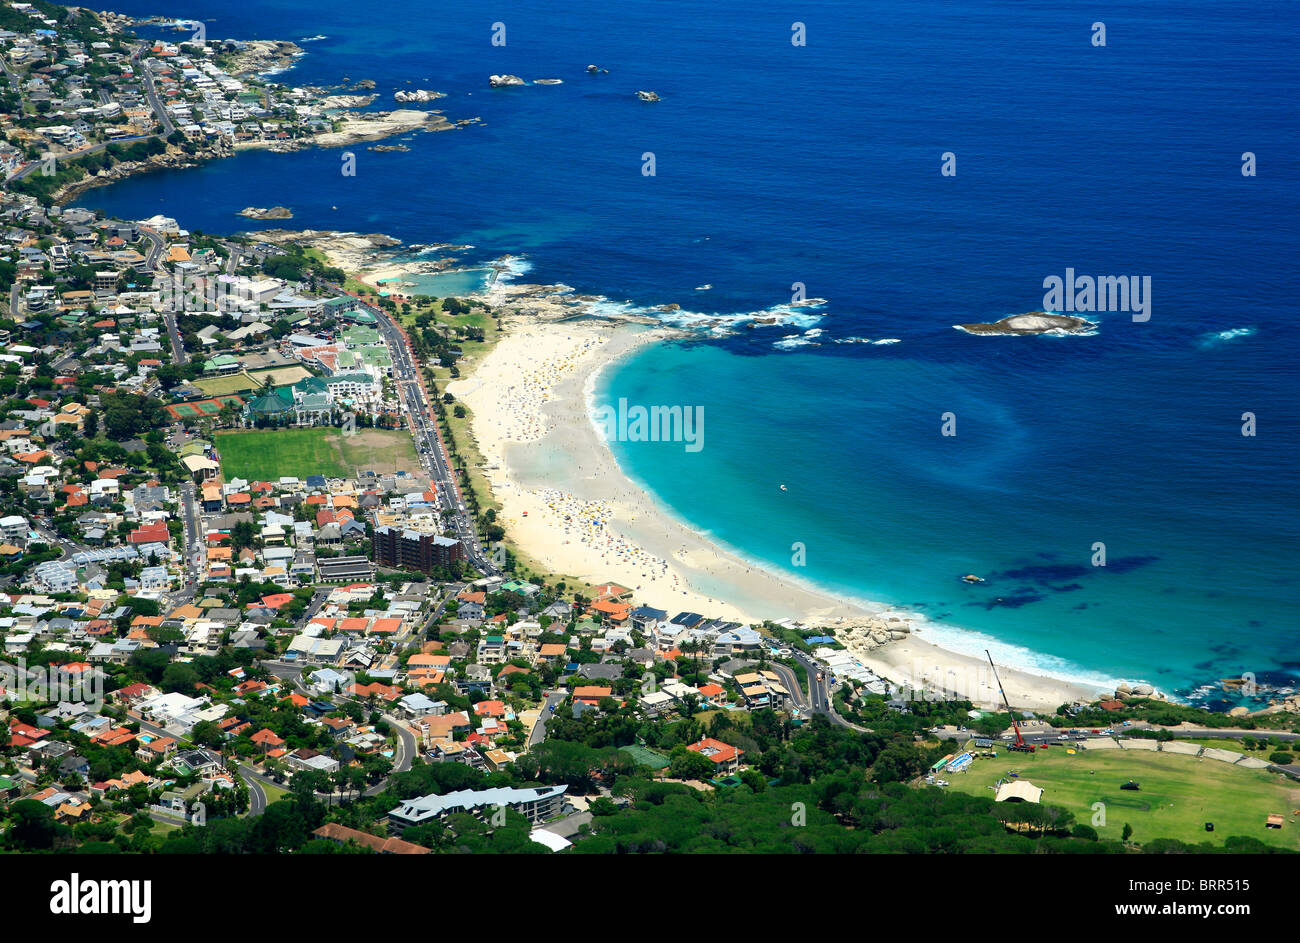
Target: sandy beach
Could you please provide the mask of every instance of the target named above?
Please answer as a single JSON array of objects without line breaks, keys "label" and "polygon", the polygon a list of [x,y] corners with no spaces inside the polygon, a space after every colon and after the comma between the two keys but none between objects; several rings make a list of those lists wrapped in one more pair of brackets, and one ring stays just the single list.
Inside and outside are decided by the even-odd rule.
[{"label": "sandy beach", "polygon": [[[589,397],[602,370],[645,344],[666,341],[678,332],[659,327],[599,319],[554,320],[555,313],[535,310],[529,315],[507,317],[507,333],[470,377],[453,382],[446,389],[472,409],[472,428],[486,462],[484,472],[503,507],[502,521],[515,542],[550,572],[594,583],[616,582],[634,589],[635,601],[671,612],[692,611],[749,624],[788,619],[811,625],[863,622],[883,612],[826,593],[789,576],[758,567],[702,536],[668,513],[625,476],[589,417]],[[882,646],[851,645],[851,650],[870,669],[898,684],[937,685],[992,707],[999,698],[984,661],[939,648],[914,635],[906,635]],[[1007,668],[1001,678],[1014,704],[1041,709],[1096,695],[1090,688]]]}]

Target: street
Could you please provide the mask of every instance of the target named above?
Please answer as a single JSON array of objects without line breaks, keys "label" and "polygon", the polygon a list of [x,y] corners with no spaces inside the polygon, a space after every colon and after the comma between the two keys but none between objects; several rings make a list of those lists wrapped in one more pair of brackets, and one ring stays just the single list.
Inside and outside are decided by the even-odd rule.
[{"label": "street", "polygon": [[376,317],[379,329],[391,352],[393,367],[393,379],[400,391],[421,461],[435,486],[440,507],[451,512],[450,525],[452,533],[463,542],[470,565],[486,576],[499,575],[500,571],[491,560],[479,541],[472,516],[464,504],[457,481],[451,468],[447,450],[435,421],[431,419],[426,391],[407,338],[386,312],[373,306],[363,306]]}]

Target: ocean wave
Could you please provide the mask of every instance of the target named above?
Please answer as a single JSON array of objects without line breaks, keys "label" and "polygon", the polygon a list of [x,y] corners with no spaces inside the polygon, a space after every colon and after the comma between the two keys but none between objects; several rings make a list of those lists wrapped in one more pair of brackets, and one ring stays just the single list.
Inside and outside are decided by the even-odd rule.
[{"label": "ocean wave", "polygon": [[611,317],[628,316],[652,317],[669,326],[685,330],[703,330],[719,336],[731,333],[734,329],[748,325],[756,327],[775,326],[809,329],[822,322],[824,315],[787,304],[782,304],[756,311],[725,313],[695,311],[681,307],[671,310],[664,310],[667,306],[639,305],[629,302],[617,302],[602,296],[590,305],[592,313]]},{"label": "ocean wave", "polygon": [[[1113,691],[1123,680],[1130,684],[1152,683],[1143,679],[1121,679],[1091,670],[1065,659],[1002,640],[977,630],[932,621],[919,613],[908,611],[903,616],[912,621],[913,630],[921,641],[932,643],[943,649],[983,660],[987,649],[998,666],[1061,680],[1096,689]],[[890,611],[889,615],[898,615],[897,611]]]},{"label": "ocean wave", "polygon": [[306,57],[307,53],[305,51],[293,54],[291,62],[287,65],[270,69],[262,72],[257,73],[260,78],[269,78],[289,72],[295,68],[299,59]]},{"label": "ocean wave", "polygon": [[836,338],[832,341],[837,344],[860,344],[876,346],[883,346],[901,343],[901,339],[895,338],[872,339],[864,337],[850,336],[851,337]]},{"label": "ocean wave", "polygon": [[300,38],[299,42],[310,42],[321,41],[329,38],[327,35],[320,34],[313,36]]},{"label": "ocean wave", "polygon": [[1257,328],[1250,326],[1203,334],[1198,338],[1197,346],[1203,349],[1211,348],[1241,338],[1254,336]]},{"label": "ocean wave", "polygon": [[787,335],[782,339],[773,343],[774,348],[786,350],[807,346],[821,346],[816,339],[823,335],[824,331],[818,327],[801,334]]},{"label": "ocean wave", "polygon": [[499,269],[498,280],[508,281],[519,277],[529,272],[534,268],[532,262],[523,256],[504,256],[496,260],[492,260],[489,264]]}]

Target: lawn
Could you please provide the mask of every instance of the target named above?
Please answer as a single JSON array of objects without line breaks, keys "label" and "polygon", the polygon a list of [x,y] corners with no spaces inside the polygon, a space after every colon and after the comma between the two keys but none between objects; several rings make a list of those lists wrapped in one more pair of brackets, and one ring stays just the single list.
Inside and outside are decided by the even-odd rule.
[{"label": "lawn", "polygon": [[312,375],[306,368],[296,365],[247,371],[226,376],[207,378],[195,381],[194,385],[209,396],[215,396],[255,391],[264,387],[269,379],[273,386],[292,385]]},{"label": "lawn", "polygon": [[360,470],[372,470],[384,475],[399,470],[418,473],[419,465],[412,438],[407,432],[398,430],[361,429],[351,436],[344,436],[341,429],[328,427],[221,432],[215,435],[215,446],[221,457],[222,473],[227,480],[236,477],[252,480],[273,480],[286,476],[302,478],[312,474],[321,474],[327,477],[350,477]]},{"label": "lawn", "polygon": [[[1105,802],[1106,824],[1096,828],[1102,838],[1119,839],[1125,823],[1132,825],[1134,841],[1144,843],[1156,838],[1172,838],[1191,843],[1209,841],[1217,844],[1234,835],[1253,837],[1269,844],[1296,850],[1300,836],[1300,823],[1292,819],[1291,811],[1300,807],[1300,787],[1276,773],[1244,769],[1210,759],[1173,754],[1116,750],[1081,751],[1072,756],[1056,746],[1032,755],[1011,753],[999,748],[997,758],[977,758],[966,773],[938,774],[951,783],[950,788],[992,798],[991,786],[1013,770],[1044,790],[1041,801],[1073,811],[1079,823],[1092,824],[1094,803]],[[1287,821],[1280,830],[1263,826],[1269,813],[1281,813]],[[1140,785],[1140,791],[1120,790],[1131,779]],[[1207,821],[1215,823],[1214,833],[1203,830]]]},{"label": "lawn", "polygon": [[235,374],[201,379],[194,381],[194,385],[209,396],[219,396],[245,392],[254,389],[255,385],[246,372],[242,372]]}]

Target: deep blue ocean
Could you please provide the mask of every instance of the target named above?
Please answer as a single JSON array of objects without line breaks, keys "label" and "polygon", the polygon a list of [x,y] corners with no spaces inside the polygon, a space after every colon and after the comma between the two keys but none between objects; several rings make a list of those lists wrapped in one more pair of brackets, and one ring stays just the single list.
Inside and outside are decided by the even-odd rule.
[{"label": "deep blue ocean", "polygon": [[[1247,671],[1282,684],[1299,678],[1296,371],[1300,249],[1300,8],[1294,3],[1120,2],[1099,10],[1062,0],[881,3],[653,2],[476,5],[406,0],[371,6],[336,0],[263,3],[121,1],[120,12],[204,18],[209,37],[315,39],[285,82],[326,85],[373,78],[386,108],[395,89],[433,88],[450,94],[430,106],[483,125],[409,138],[409,154],[357,149],[357,176],[341,176],[339,150],[248,154],[195,169],[143,176],[85,194],[80,203],[135,219],[165,212],[192,229],[227,233],[257,226],[235,215],[244,206],[290,205],[293,227],[385,232],[412,243],[473,243],[466,262],[526,253],[532,281],[557,281],[637,307],[675,303],[697,314],[764,312],[790,302],[794,282],[828,303],[790,322],[650,348],[606,375],[600,398],[704,407],[705,448],[690,454],[678,444],[616,444],[623,466],[681,516],[747,556],[861,598],[911,606],[932,618],[931,639],[978,651],[992,640],[1002,660],[1080,677],[1143,679],[1176,694]],[[952,326],[1042,308],[1044,277],[1078,274],[1151,276],[1151,320],[1102,313],[1091,336],[971,337]],[[489,73],[564,80],[562,85],[490,90]],[[806,24],[807,46],[791,45],[793,20]],[[943,153],[956,154],[956,177],[940,175]],[[955,414],[957,435],[941,436],[941,414]],[[791,567],[793,543],[806,545],[806,567]],[[1106,47],[1091,44],[1096,19],[1106,23]],[[492,46],[492,23],[505,23],[506,46]],[[1240,172],[1246,151],[1256,154],[1257,177]],[[638,102],[636,89],[657,90],[661,103]],[[1245,412],[1254,413],[1257,435],[1241,435]],[[1092,566],[1096,542],[1105,544],[1107,566]],[[644,153],[654,153],[656,176],[642,175]]]}]

